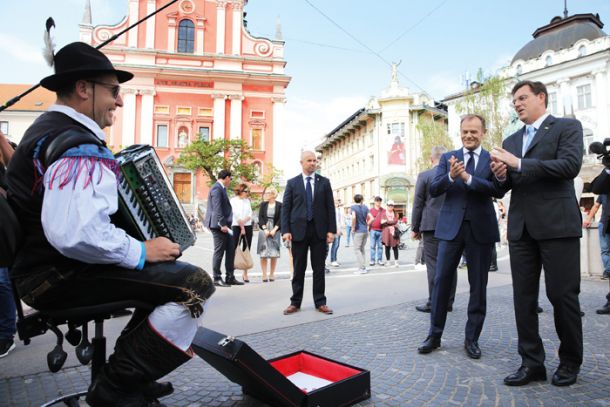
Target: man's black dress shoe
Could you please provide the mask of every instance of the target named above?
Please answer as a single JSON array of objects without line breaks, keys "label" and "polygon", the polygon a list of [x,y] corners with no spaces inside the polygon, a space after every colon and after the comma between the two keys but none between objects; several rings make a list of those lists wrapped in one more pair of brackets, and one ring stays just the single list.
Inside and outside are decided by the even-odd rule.
[{"label": "man's black dress shoe", "polygon": [[475,341],[466,340],[464,344],[464,347],[467,354],[470,358],[475,359],[479,359],[481,356],[481,351],[479,347],[477,342]]},{"label": "man's black dress shoe", "polygon": [[610,301],[608,301],[603,307],[597,310],[596,311],[597,314],[610,314]]},{"label": "man's black dress shoe", "polygon": [[542,307],[538,306],[537,305],[536,312],[538,313],[542,313],[543,311]]},{"label": "man's black dress shoe", "polygon": [[568,386],[573,384],[576,382],[579,371],[579,367],[561,363],[553,375],[551,383],[556,386]]},{"label": "man's black dress shoe", "polygon": [[522,386],[527,384],[533,381],[546,381],[546,370],[543,366],[541,367],[535,367],[521,366],[516,372],[504,378],[504,384],[510,386]]},{"label": "man's black dress shoe", "polygon": [[225,283],[222,279],[215,279],[214,281],[214,285],[218,287],[230,287],[230,284]]},{"label": "man's black dress shoe", "polygon": [[426,354],[431,352],[435,349],[439,348],[441,344],[441,339],[436,337],[428,336],[418,349],[418,352],[422,354]]},{"label": "man's black dress shoe", "polygon": [[234,277],[230,278],[228,278],[226,279],[226,283],[230,285],[244,285],[244,283],[239,281]]},{"label": "man's black dress shoe", "polygon": [[431,313],[431,306],[430,304],[426,304],[424,305],[418,305],[415,307],[417,311],[423,312],[426,313]]}]

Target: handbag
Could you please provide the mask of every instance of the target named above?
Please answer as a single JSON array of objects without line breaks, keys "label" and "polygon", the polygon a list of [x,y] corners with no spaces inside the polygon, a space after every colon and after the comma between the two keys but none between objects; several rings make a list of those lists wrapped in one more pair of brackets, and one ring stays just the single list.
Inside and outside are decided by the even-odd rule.
[{"label": "handbag", "polygon": [[243,250],[241,242],[246,238],[242,235],[239,239],[237,247],[235,252],[234,267],[236,269],[242,270],[246,271],[253,268],[253,260],[250,251],[249,247],[244,248]]},{"label": "handbag", "polygon": [[393,238],[396,239],[400,239],[401,236],[403,232],[399,230],[399,229],[396,225],[394,228]]}]

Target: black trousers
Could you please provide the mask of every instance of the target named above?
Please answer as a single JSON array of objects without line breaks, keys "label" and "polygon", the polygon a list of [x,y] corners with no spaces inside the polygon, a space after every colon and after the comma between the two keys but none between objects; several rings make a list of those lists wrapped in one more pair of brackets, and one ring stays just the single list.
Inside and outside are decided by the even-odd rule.
[{"label": "black trousers", "polygon": [[536,311],[538,299],[541,268],[544,268],[544,274],[547,297],[553,306],[555,327],[560,343],[558,354],[561,363],[581,366],[583,357],[582,322],[578,296],[580,292],[580,253],[579,238],[571,238],[534,240],[524,228],[521,240],[509,241],[510,260],[513,285],[514,309],[518,335],[518,349],[523,365],[535,367],[544,365],[545,353],[542,341],[539,335],[538,315]]},{"label": "black trousers", "polygon": [[465,254],[468,266],[468,279],[470,287],[470,293],[467,313],[468,317],[465,329],[465,340],[478,341],[483,326],[486,314],[486,289],[491,258],[492,247],[494,243],[479,243],[474,236],[469,221],[463,221],[461,228],[454,240],[440,240],[437,259],[437,265],[432,296],[431,324],[429,334],[431,336],[441,338],[446,320],[450,289],[453,280],[457,272],[457,267],[463,251]]},{"label": "black trousers", "polygon": [[[431,305],[432,292],[434,284],[434,280],[436,273],[436,269],[439,240],[434,237],[434,231],[422,231],[423,249],[423,259],[424,259],[427,271],[428,289],[429,296],[428,298],[427,305]],[[456,291],[457,281],[457,272],[456,272],[452,281],[450,291],[448,306],[453,306]]]},{"label": "black trousers", "polygon": [[[242,244],[242,249],[245,250],[247,246],[247,248],[251,250],[251,246],[253,235],[253,226],[251,225],[244,226],[245,232],[245,240]],[[233,236],[233,245],[235,249],[237,249],[239,242],[241,230],[240,226],[232,226]]]},{"label": "black trousers", "polygon": [[232,279],[234,276],[234,267],[235,249],[233,237],[229,233],[225,233],[218,229],[210,229],[213,235],[214,248],[213,259],[213,276],[215,280],[221,279],[221,263],[224,255],[226,254],[225,263],[225,279]]},{"label": "black trousers", "polygon": [[320,239],[316,234],[314,222],[311,221],[306,224],[306,233],[303,241],[292,241],[292,251],[294,272],[292,282],[292,291],[291,304],[299,308],[302,302],[303,296],[305,272],[307,265],[307,255],[309,250],[313,274],[313,298],[315,307],[319,307],[326,304],[325,289],[325,259],[328,246],[325,239]]},{"label": "black trousers", "polygon": [[[51,266],[44,272],[46,276],[35,285],[42,287],[50,286],[45,290],[34,287],[32,277],[17,281],[17,286],[21,295],[25,297],[27,303],[37,309],[51,309],[98,305],[103,303],[130,300],[138,300],[156,306],[171,302],[190,304],[196,302],[198,298],[207,299],[214,290],[210,277],[204,270],[188,263],[180,262],[165,262],[161,263],[146,264],[142,270],[133,270],[111,265],[83,265],[77,268],[59,269]],[[26,292],[22,291],[27,285],[34,290]],[[28,297],[31,292],[40,292],[38,296]]]}]

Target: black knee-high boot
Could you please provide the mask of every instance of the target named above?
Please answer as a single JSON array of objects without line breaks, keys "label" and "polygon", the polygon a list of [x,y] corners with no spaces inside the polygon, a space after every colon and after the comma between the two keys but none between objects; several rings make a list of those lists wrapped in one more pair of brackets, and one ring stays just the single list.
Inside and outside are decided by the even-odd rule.
[{"label": "black knee-high boot", "polygon": [[147,320],[144,320],[135,328],[119,338],[116,343],[115,350],[90,388],[86,400],[91,407],[133,407],[160,406],[157,402],[151,401],[145,394],[147,386],[151,383],[171,372],[184,363],[190,360],[191,356],[164,339],[152,329]]}]

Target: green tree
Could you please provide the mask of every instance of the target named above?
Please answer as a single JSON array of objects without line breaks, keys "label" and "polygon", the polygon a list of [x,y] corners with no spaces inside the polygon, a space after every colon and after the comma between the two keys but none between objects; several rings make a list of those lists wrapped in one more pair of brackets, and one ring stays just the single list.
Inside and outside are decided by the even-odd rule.
[{"label": "green tree", "polygon": [[232,174],[232,181],[229,188],[232,189],[239,183],[244,181],[251,182],[256,182],[257,174],[256,167],[250,162],[253,157],[251,147],[243,140],[222,140],[209,141],[199,140],[193,142],[183,150],[177,161],[177,163],[185,168],[196,171],[200,170],[207,176],[209,180],[208,184],[211,185],[217,181],[217,175],[222,169],[230,170]]},{"label": "green tree", "polygon": [[437,121],[429,116],[421,116],[416,127],[421,134],[421,155],[418,161],[419,169],[424,170],[431,168],[430,156],[433,147],[438,146],[444,146],[449,150],[453,150],[453,144],[448,134],[445,122],[444,121]]},{"label": "green tree", "polygon": [[456,105],[456,110],[459,115],[470,114],[478,114],[486,119],[487,135],[482,143],[484,148],[489,151],[494,147],[501,146],[505,129],[510,123],[510,117],[507,111],[503,106],[508,106],[507,94],[508,96],[507,80],[498,76],[485,76],[480,68],[477,74],[476,84],[466,91],[462,99]]}]

